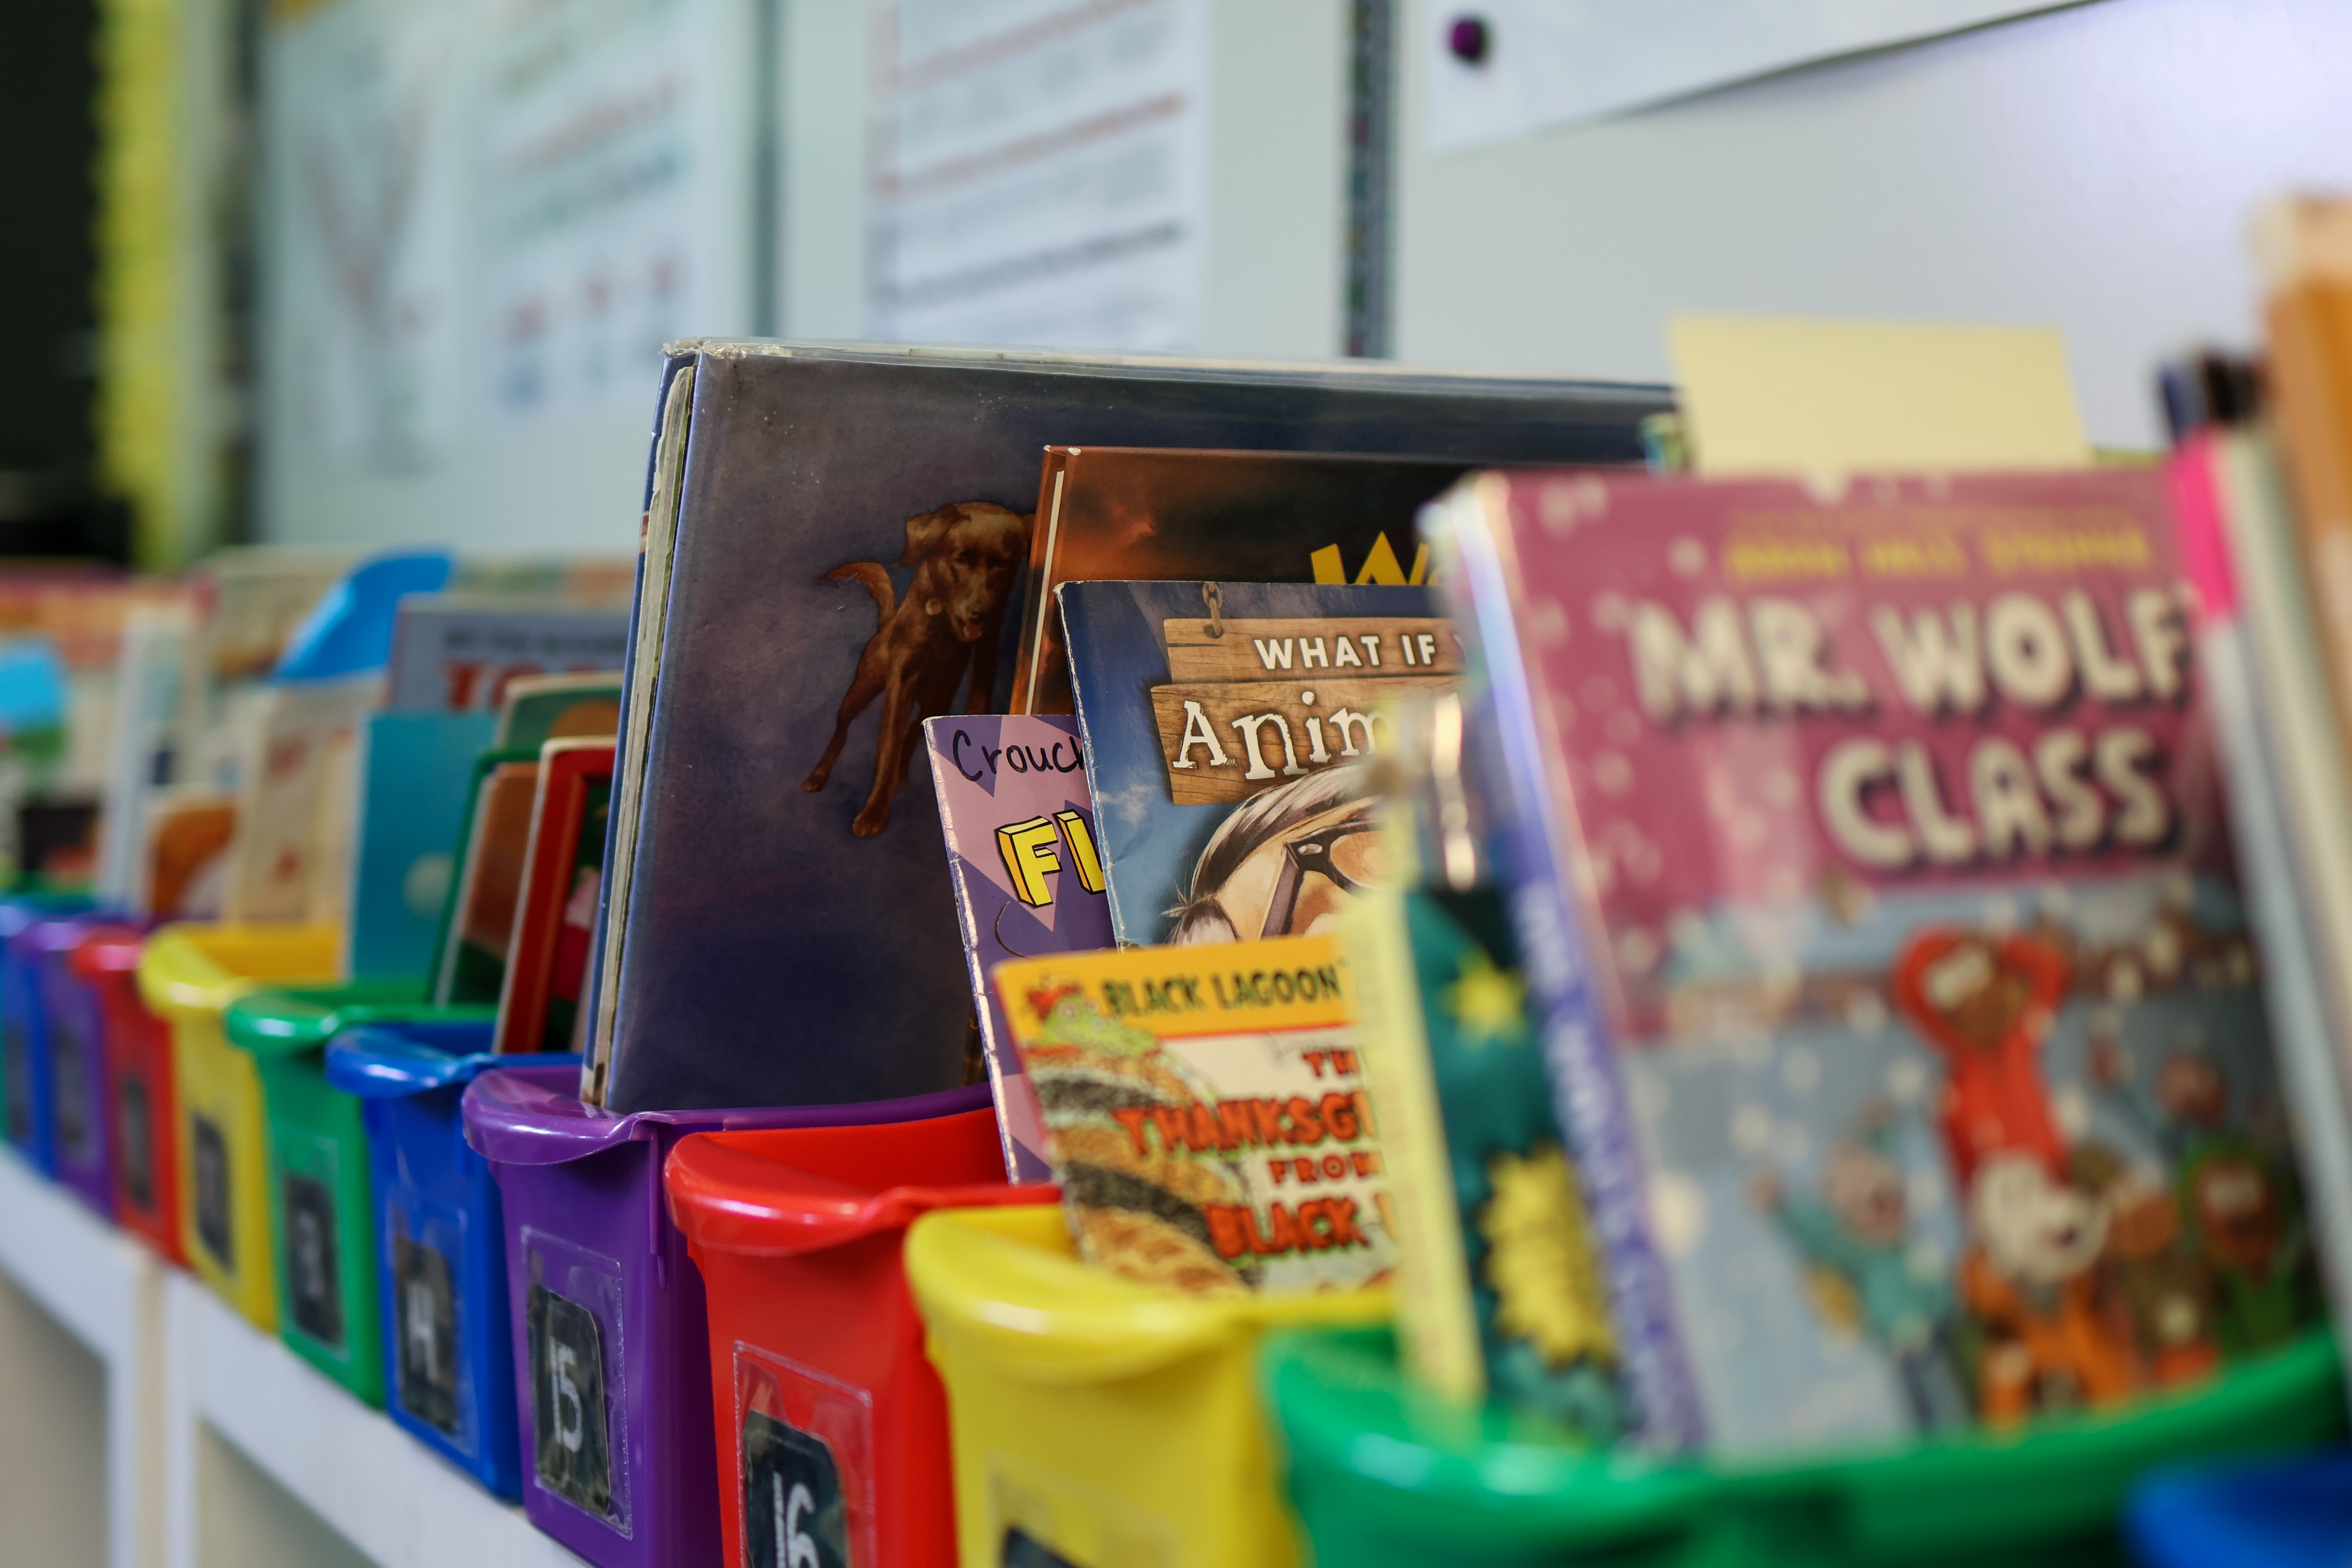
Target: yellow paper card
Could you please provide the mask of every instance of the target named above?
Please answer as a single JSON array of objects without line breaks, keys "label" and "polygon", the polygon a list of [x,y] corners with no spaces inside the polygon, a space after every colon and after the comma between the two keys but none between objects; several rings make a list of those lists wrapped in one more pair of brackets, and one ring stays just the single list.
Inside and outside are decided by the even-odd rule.
[{"label": "yellow paper card", "polygon": [[2025,469],[2079,467],[2093,460],[2072,389],[2062,336],[2050,329],[1754,317],[1691,315],[1669,321],[1670,342],[1696,471],[1706,475],[1770,472]]}]

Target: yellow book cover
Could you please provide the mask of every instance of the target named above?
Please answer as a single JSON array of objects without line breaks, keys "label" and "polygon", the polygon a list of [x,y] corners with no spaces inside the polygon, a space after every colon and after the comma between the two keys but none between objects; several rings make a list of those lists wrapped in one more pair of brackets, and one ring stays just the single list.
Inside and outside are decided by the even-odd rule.
[{"label": "yellow book cover", "polygon": [[1393,1224],[1375,1119],[1361,1079],[1354,978],[1336,940],[1319,935],[1229,944],[1130,948],[1005,963],[992,972],[1024,1069],[1037,1089],[1051,1160],[1081,1258],[1130,1279],[1205,1295],[1352,1289],[1386,1279],[1394,1258]]}]

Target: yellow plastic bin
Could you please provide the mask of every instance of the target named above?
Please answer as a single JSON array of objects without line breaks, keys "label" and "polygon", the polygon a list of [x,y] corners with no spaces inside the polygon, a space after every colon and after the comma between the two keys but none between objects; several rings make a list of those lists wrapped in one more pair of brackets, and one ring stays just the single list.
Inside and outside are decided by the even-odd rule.
[{"label": "yellow plastic bin", "polygon": [[326,926],[184,924],[162,928],[148,941],[138,972],[141,994],[170,1028],[177,1100],[179,1224],[185,1258],[195,1274],[263,1331],[276,1332],[278,1321],[275,1269],[270,1248],[265,1111],[260,1077],[251,1056],[230,1046],[224,1032],[224,1016],[231,1001],[261,984],[285,982],[326,983],[336,978],[342,942],[339,928]]},{"label": "yellow plastic bin", "polygon": [[1077,1263],[1059,1206],[940,1210],[918,1219],[907,1237],[906,1273],[928,1327],[928,1348],[948,1390],[961,1559],[964,1568],[1051,1562],[1154,1568],[1291,1568],[1302,1556],[1294,1521],[1280,1493],[1267,1421],[1257,1397],[1254,1352],[1268,1329],[1384,1322],[1391,1310],[1385,1292],[1202,1300],[1133,1283]]}]

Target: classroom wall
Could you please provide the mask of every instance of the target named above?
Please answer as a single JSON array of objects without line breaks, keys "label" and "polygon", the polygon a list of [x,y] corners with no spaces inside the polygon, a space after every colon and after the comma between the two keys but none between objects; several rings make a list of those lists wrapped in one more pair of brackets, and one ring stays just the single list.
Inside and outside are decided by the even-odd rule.
[{"label": "classroom wall", "polygon": [[[1652,380],[1666,378],[1662,319],[1676,308],[2048,322],[2064,330],[2093,439],[2144,447],[2159,438],[2147,380],[2158,355],[2200,337],[2251,342],[2257,285],[2242,240],[2248,210],[2271,191],[2343,178],[2352,154],[2352,96],[2334,89],[2352,47],[2352,5],[2319,0],[2105,0],[1911,48],[1819,67],[1602,123],[1439,158],[1425,152],[1420,117],[1425,51],[1411,46],[1454,14],[1434,0],[1402,0],[1393,292],[1398,357],[1448,365]],[[1347,0],[1213,0],[1212,184],[1200,350],[1292,358],[1336,353],[1343,333]],[[633,548],[651,416],[648,403],[471,444],[421,473],[354,476],[270,454],[262,528],[271,539],[343,542],[448,541],[501,551]],[[785,336],[855,338],[863,326],[866,18],[854,0],[781,0],[777,68],[781,237],[774,247],[776,321]]]},{"label": "classroom wall", "polygon": [[[1427,51],[1404,47],[1395,292],[1397,352],[1406,359],[1529,371],[1665,379],[1663,317],[1676,309],[2043,322],[2064,330],[2090,436],[2098,444],[2145,447],[2161,440],[2148,380],[2158,356],[2200,337],[2254,342],[2257,285],[2243,240],[2249,209],[2279,188],[2352,181],[2352,97],[2343,87],[2352,51],[2352,7],[2338,0],[2100,0],[1922,46],[1805,70],[1606,123],[1442,158],[1424,151],[1419,121]],[[1406,0],[1407,47],[1459,11],[1430,0]]]}]

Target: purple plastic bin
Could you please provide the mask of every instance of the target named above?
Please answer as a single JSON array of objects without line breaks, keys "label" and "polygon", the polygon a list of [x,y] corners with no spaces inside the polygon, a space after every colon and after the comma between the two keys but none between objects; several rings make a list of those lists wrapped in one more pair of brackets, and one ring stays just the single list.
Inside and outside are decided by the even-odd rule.
[{"label": "purple plastic bin", "polygon": [[525,1509],[533,1524],[600,1568],[708,1568],[722,1552],[703,1280],[669,1215],[661,1178],[668,1152],[679,1138],[700,1131],[898,1122],[961,1113],[990,1103],[986,1086],[893,1101],[800,1108],[607,1114],[577,1100],[577,1067],[518,1067],[488,1072],[468,1086],[462,1105],[467,1142],[492,1165],[503,1199]]},{"label": "purple plastic bin", "polygon": [[35,1039],[33,1047],[47,1051],[46,1069],[35,1080],[46,1084],[46,1104],[36,1112],[47,1118],[47,1140],[57,1180],[111,1223],[114,1205],[110,1144],[112,1134],[104,1020],[98,997],[90,985],[73,972],[68,957],[90,931],[108,922],[97,916],[84,915],[41,921],[19,939],[29,943],[46,1028],[46,1039]]}]

